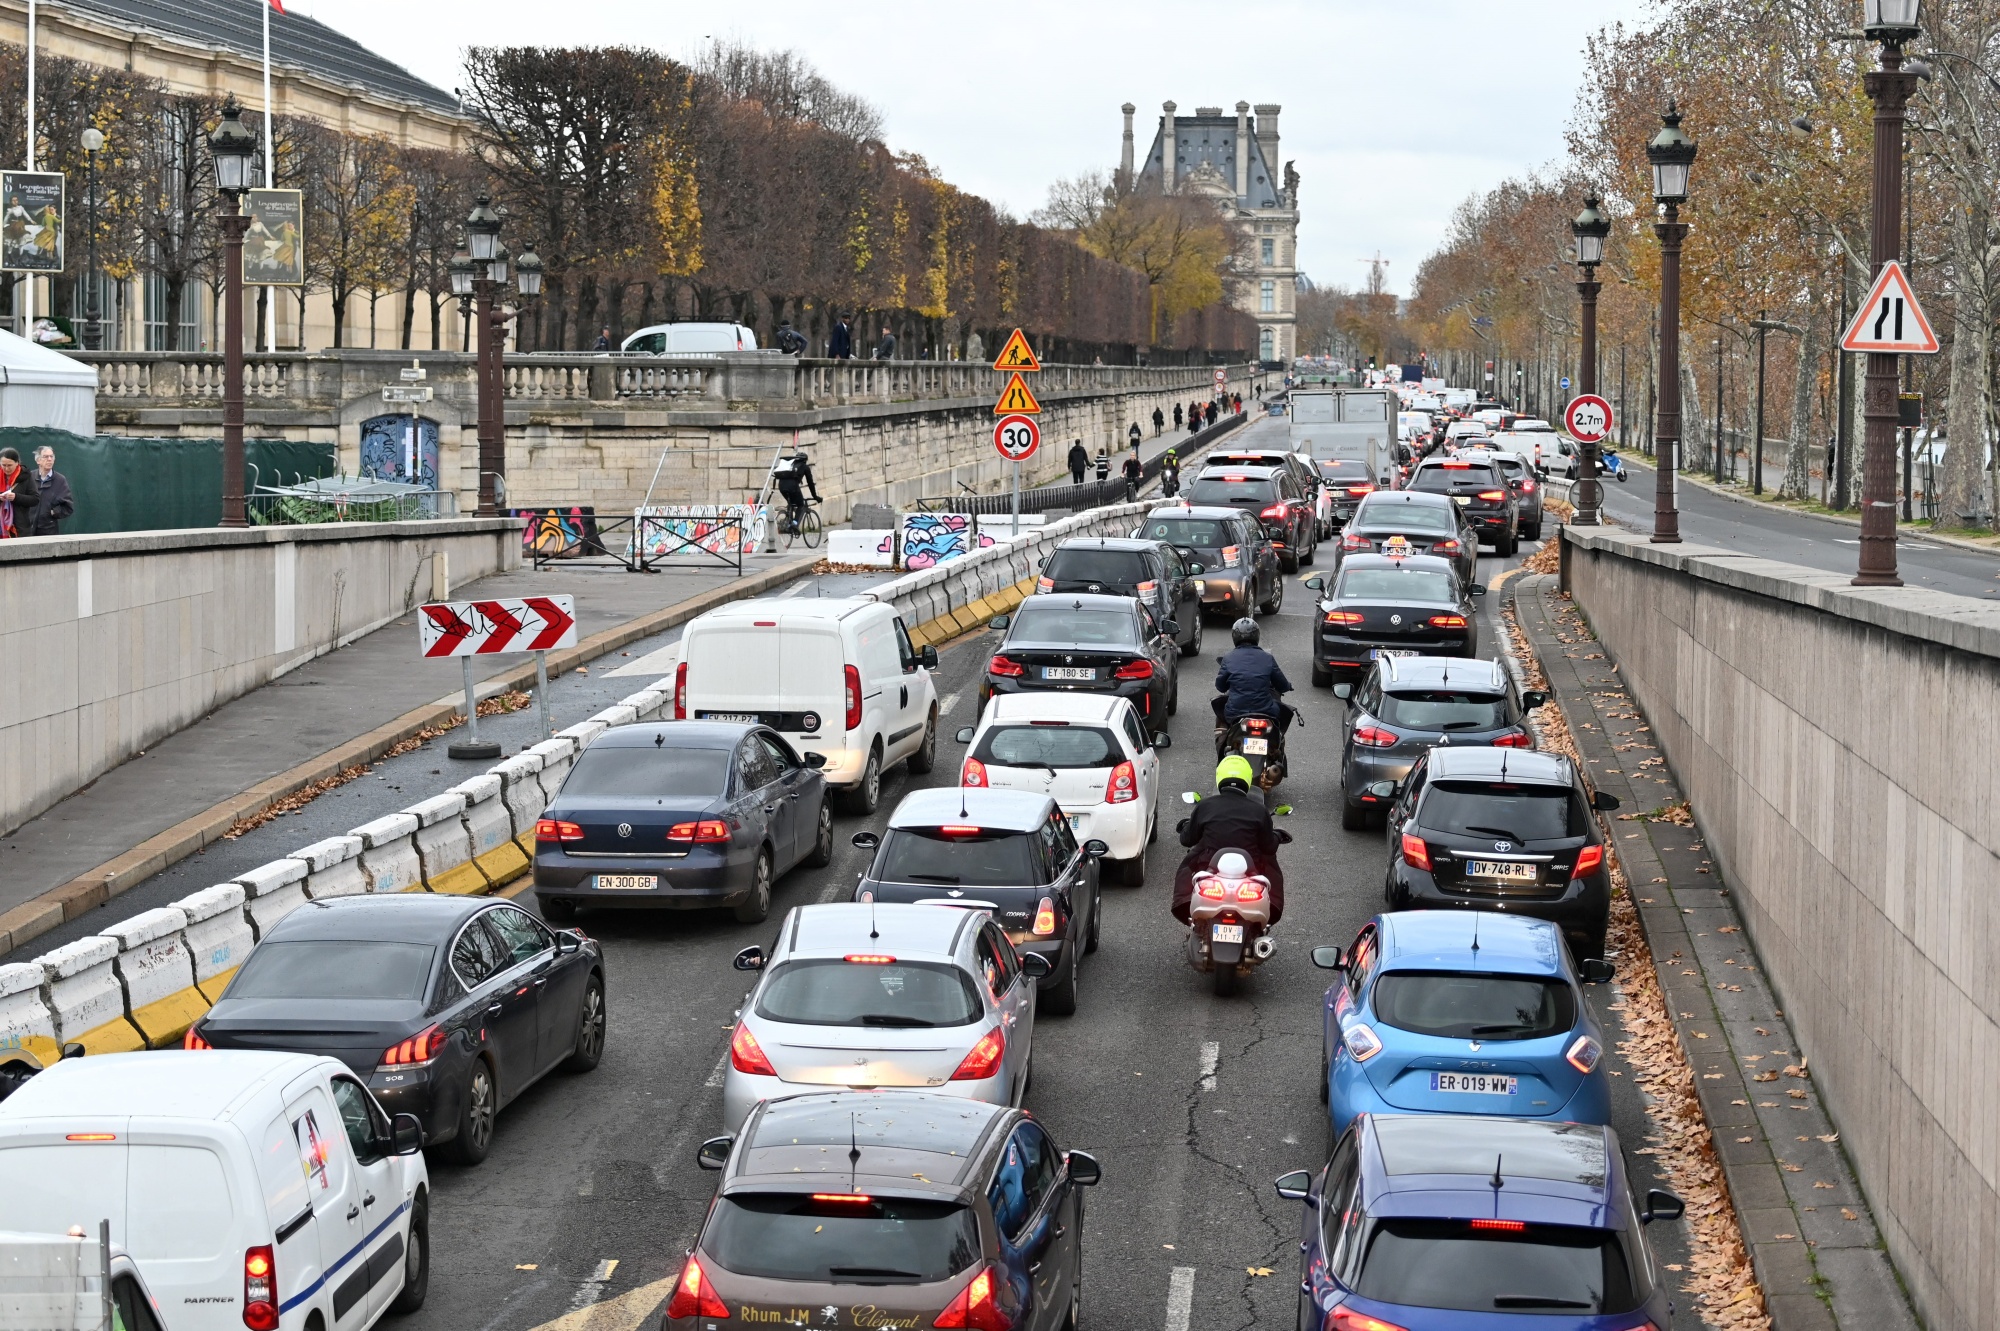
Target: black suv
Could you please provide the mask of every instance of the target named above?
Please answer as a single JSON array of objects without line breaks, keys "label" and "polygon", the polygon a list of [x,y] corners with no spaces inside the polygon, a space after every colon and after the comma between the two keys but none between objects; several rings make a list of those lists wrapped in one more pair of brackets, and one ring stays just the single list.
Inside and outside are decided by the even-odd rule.
[{"label": "black suv", "polygon": [[1346,525],[1365,498],[1378,490],[1377,478],[1371,474],[1367,462],[1354,459],[1329,459],[1317,462],[1322,486],[1331,493],[1329,537]]},{"label": "black suv", "polygon": [[1258,614],[1276,613],[1282,604],[1285,584],[1274,549],[1254,517],[1238,510],[1184,505],[1155,509],[1133,535],[1138,538],[1159,541],[1174,547],[1191,565],[1201,566],[1202,608],[1229,621]]},{"label": "black suv", "polygon": [[1118,595],[1136,598],[1146,605],[1156,621],[1174,623],[1177,644],[1183,656],[1199,655],[1202,639],[1200,574],[1205,571],[1200,561],[1188,561],[1171,545],[1156,540],[1096,537],[1063,541],[1044,563],[1037,581],[1037,593],[1073,593]]},{"label": "black suv", "polygon": [[1520,520],[1517,496],[1493,461],[1458,458],[1431,459],[1421,462],[1411,476],[1407,489],[1447,495],[1463,509],[1467,521],[1482,539],[1489,539],[1501,557],[1512,556],[1518,548]]},{"label": "black suv", "polygon": [[1224,466],[1204,469],[1185,495],[1190,504],[1238,508],[1254,512],[1263,530],[1276,547],[1283,571],[1296,573],[1301,563],[1310,561],[1317,544],[1317,520],[1313,505],[1290,466]]},{"label": "black suv", "polygon": [[1618,808],[1616,797],[1589,790],[1569,759],[1545,752],[1504,747],[1435,747],[1417,761],[1399,791],[1389,781],[1378,782],[1371,793],[1397,796],[1386,823],[1391,854],[1384,892],[1391,909],[1461,908],[1495,910],[1549,920],[1560,927],[1578,960],[1603,957],[1611,889],[1605,838],[1593,811]]}]

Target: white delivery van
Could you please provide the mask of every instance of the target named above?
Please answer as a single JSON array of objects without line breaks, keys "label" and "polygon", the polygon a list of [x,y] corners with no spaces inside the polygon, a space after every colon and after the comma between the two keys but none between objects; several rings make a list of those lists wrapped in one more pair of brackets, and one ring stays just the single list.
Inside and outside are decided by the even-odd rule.
[{"label": "white delivery van", "polygon": [[420,1308],[428,1285],[428,1178],[415,1116],[387,1117],[362,1083],[333,1058],[263,1051],[161,1051],[67,1059],[35,1076],[0,1105],[0,1230],[63,1234],[78,1226],[91,1236],[108,1220],[110,1241],[142,1270],[168,1331],[362,1331],[388,1313]]},{"label": "white delivery van", "polygon": [[756,721],[780,732],[797,750],[823,755],[822,773],[847,813],[872,813],[878,805],[882,772],[905,759],[913,773],[929,773],[935,760],[938,707],[931,671],[938,664],[935,648],[915,649],[894,608],[868,598],[741,600],[707,612],[687,625],[674,683],[675,718]]},{"label": "white delivery van", "polygon": [[759,350],[755,334],[749,327],[734,323],[689,322],[649,326],[636,331],[623,340],[620,348],[623,352],[666,356],[683,355],[709,355]]},{"label": "white delivery van", "polygon": [[35,1234],[0,1231],[0,1331],[173,1331],[135,1263],[120,1249],[110,1244],[100,1230],[93,1234]]}]

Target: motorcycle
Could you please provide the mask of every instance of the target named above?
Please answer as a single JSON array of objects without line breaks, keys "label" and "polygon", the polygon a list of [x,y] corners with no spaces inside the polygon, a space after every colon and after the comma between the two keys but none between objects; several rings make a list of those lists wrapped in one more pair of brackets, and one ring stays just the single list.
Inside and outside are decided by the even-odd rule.
[{"label": "motorcycle", "polygon": [[[1270,933],[1271,885],[1267,877],[1256,873],[1249,853],[1226,848],[1216,853],[1210,868],[1195,871],[1190,901],[1186,959],[1198,972],[1212,973],[1217,997],[1234,995],[1239,977],[1272,956],[1276,944]],[[1280,844],[1292,841],[1288,833],[1279,828],[1275,833]],[[1191,804],[1200,798],[1193,792],[1184,792],[1182,799]]]},{"label": "motorcycle", "polygon": [[1607,448],[1600,451],[1600,473],[1612,476],[1620,482],[1626,482],[1629,478],[1629,472],[1616,450]]},{"label": "motorcycle", "polygon": [[1178,495],[1180,487],[1179,470],[1178,466],[1163,466],[1161,473],[1161,492],[1163,497],[1172,499]]},{"label": "motorcycle", "polygon": [[[1271,791],[1285,778],[1287,763],[1284,729],[1275,719],[1261,716],[1246,716],[1227,723],[1218,730],[1217,761],[1233,753],[1245,757],[1252,769],[1255,787],[1263,792],[1268,803]],[[1303,714],[1294,711],[1294,724],[1304,727]]]}]

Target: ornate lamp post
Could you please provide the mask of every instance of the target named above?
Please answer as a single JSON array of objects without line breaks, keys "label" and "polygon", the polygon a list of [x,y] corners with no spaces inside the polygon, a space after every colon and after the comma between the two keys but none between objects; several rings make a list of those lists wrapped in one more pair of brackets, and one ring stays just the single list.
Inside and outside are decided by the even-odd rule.
[{"label": "ornate lamp post", "polygon": [[239,207],[241,197],[249,188],[250,160],[256,150],[256,137],[241,123],[241,110],[232,97],[224,108],[220,123],[209,137],[219,201],[219,226],[223,234],[224,324],[222,335],[224,359],[223,424],[223,514],[222,527],[246,527],[244,429],[243,294],[242,251],[249,220]]},{"label": "ornate lamp post", "polygon": [[87,350],[101,350],[99,292],[96,253],[97,231],[97,193],[95,185],[95,158],[106,142],[103,132],[92,126],[82,132],[79,140],[87,161],[87,183],[86,190],[88,230],[84,330],[84,345]]},{"label": "ornate lamp post", "polygon": [[1664,218],[1653,226],[1662,246],[1659,328],[1659,388],[1655,429],[1657,461],[1653,543],[1678,543],[1677,477],[1681,438],[1680,332],[1680,257],[1688,226],[1678,221],[1678,207],[1687,199],[1690,170],[1698,147],[1679,127],[1681,115],[1671,100],[1660,130],[1647,146],[1656,203],[1665,207]]},{"label": "ornate lamp post", "polygon": [[[478,515],[497,516],[499,508],[496,480],[504,476],[504,419],[490,371],[494,282],[491,275],[499,249],[500,218],[487,195],[480,195],[465,224],[475,319],[475,382],[477,387],[478,491]],[[505,262],[503,257],[498,264],[504,282]]]},{"label": "ornate lamp post", "polygon": [[[1570,223],[1580,275],[1576,284],[1581,300],[1581,355],[1578,376],[1579,395],[1597,394],[1597,302],[1601,287],[1596,276],[1611,225],[1598,209],[1599,198],[1590,195],[1583,210]],[[1577,525],[1600,525],[1601,485],[1599,474],[1599,444],[1593,440],[1582,443],[1581,477],[1577,489],[1577,502],[1573,522]]]}]

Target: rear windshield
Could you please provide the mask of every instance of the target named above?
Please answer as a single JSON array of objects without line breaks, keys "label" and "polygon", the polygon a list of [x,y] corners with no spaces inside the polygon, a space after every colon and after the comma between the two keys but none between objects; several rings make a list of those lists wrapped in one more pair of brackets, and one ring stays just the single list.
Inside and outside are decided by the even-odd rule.
[{"label": "rear windshield", "polygon": [[1009,637],[1013,641],[1064,643],[1136,649],[1138,642],[1134,615],[1127,609],[1078,609],[1042,598],[1026,601],[1017,612]]},{"label": "rear windshield", "polygon": [[1525,463],[1518,457],[1497,457],[1492,460],[1493,464],[1499,468],[1501,472],[1511,478],[1517,479],[1522,477],[1525,473],[1526,469]]},{"label": "rear windshield", "polygon": [[1524,842],[1571,838],[1586,834],[1586,817],[1580,803],[1566,787],[1501,783],[1465,783],[1441,781],[1433,785],[1423,799],[1422,824],[1429,829],[1470,832]]},{"label": "rear windshield", "polygon": [[1126,760],[1121,746],[1109,730],[1085,726],[1028,724],[996,726],[986,732],[971,756],[980,762],[1006,767],[1025,767],[1065,769],[1112,767]]},{"label": "rear windshield", "polygon": [[795,1282],[873,1285],[935,1283],[963,1271],[977,1259],[980,1249],[977,1224],[970,1210],[953,1202],[896,1198],[873,1198],[860,1202],[816,1200],[811,1194],[738,1194],[719,1198],[700,1244],[722,1269],[740,1275]]},{"label": "rear windshield", "polygon": [[1481,463],[1458,467],[1439,466],[1419,468],[1412,479],[1410,488],[1422,492],[1447,493],[1473,488],[1498,486],[1500,480],[1489,464]]},{"label": "rear windshield", "polygon": [[950,833],[938,828],[890,829],[878,854],[873,875],[878,881],[977,887],[1040,885],[1042,879],[1035,859],[1033,834],[1004,831]]},{"label": "rear windshield", "polygon": [[1328,480],[1343,481],[1349,480],[1360,481],[1370,481],[1368,466],[1363,462],[1358,460],[1323,461],[1319,464],[1321,475]]},{"label": "rear windshield", "polygon": [[1277,483],[1271,479],[1256,479],[1248,478],[1233,481],[1219,475],[1199,478],[1187,494],[1191,504],[1250,505],[1264,505],[1279,498]]},{"label": "rear windshield", "polygon": [[774,972],[758,1002],[757,1015],[776,1022],[829,1026],[882,1027],[948,1027],[968,1024],[983,1015],[983,1007],[968,975],[946,964],[906,961],[860,963],[837,959],[809,959],[788,962]]},{"label": "rear windshield", "polygon": [[275,940],[256,946],[226,990],[229,998],[362,999],[414,1000],[423,998],[436,949],[432,945],[412,942],[312,940],[287,941]]},{"label": "rear windshield", "polygon": [[1225,546],[1236,543],[1236,533],[1228,523],[1213,519],[1174,518],[1150,520],[1142,530],[1146,538],[1178,546],[1185,546],[1199,550],[1218,550]]},{"label": "rear windshield", "polygon": [[1590,1315],[1630,1312],[1640,1300],[1617,1232],[1564,1226],[1528,1225],[1520,1230],[1473,1228],[1479,1222],[1463,1220],[1382,1219],[1376,1222],[1364,1255],[1356,1289],[1362,1298],[1413,1307],[1489,1312]]},{"label": "rear windshield", "polygon": [[1140,552],[1082,548],[1059,550],[1053,555],[1042,576],[1058,581],[1078,581],[1108,584],[1135,585],[1152,577],[1147,560]]},{"label": "rear windshield", "polygon": [[1536,1039],[1568,1032],[1575,1024],[1574,995],[1566,981],[1530,976],[1396,971],[1381,975],[1373,990],[1373,1007],[1379,1021],[1406,1031],[1443,1038],[1488,1041]]},{"label": "rear windshield", "polygon": [[734,751],[727,749],[700,749],[650,745],[630,748],[593,747],[580,757],[562,787],[561,796],[572,798],[713,798],[724,793]]},{"label": "rear windshield", "polygon": [[1380,719],[1389,724],[1411,729],[1449,731],[1495,729],[1509,725],[1507,699],[1490,694],[1435,689],[1425,691],[1384,693],[1375,709]]},{"label": "rear windshield", "polygon": [[1357,531],[1369,533],[1414,533],[1426,535],[1453,535],[1456,529],[1453,515],[1443,508],[1398,501],[1370,506],[1364,504],[1357,517],[1355,524]]},{"label": "rear windshield", "polygon": [[1335,591],[1336,600],[1361,599],[1398,601],[1435,604],[1451,604],[1455,602],[1450,574],[1440,571],[1379,567],[1375,568],[1350,568],[1342,572]]}]

